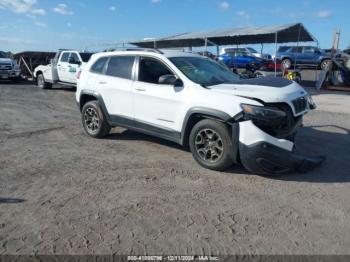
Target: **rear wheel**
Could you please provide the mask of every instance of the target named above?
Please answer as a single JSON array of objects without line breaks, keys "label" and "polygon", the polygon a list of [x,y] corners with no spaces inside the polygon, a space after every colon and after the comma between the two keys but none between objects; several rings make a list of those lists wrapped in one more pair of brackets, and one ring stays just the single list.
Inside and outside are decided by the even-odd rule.
[{"label": "rear wheel", "polygon": [[41,73],[37,75],[37,86],[42,89],[48,89],[52,87],[52,84],[50,83],[45,82],[45,77],[44,79],[43,73],[42,75]]},{"label": "rear wheel", "polygon": [[284,58],[286,59],[283,59],[281,63],[284,69],[288,69],[291,68],[292,64],[292,61],[288,58]]},{"label": "rear wheel", "polygon": [[209,169],[221,171],[226,169],[233,164],[231,156],[232,144],[230,133],[227,127],[224,123],[208,119],[204,119],[206,120],[202,120],[195,125],[191,131],[190,135],[189,140],[190,149],[195,159],[198,163],[204,167]]},{"label": "rear wheel", "polygon": [[92,137],[97,138],[101,138],[105,136],[110,132],[111,128],[108,123],[97,101],[89,101],[83,106],[82,113],[82,122],[86,133]]}]

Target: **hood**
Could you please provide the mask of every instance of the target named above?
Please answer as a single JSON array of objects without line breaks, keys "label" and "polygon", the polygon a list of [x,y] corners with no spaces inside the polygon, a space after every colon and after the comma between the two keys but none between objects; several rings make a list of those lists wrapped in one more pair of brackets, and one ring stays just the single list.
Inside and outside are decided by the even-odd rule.
[{"label": "hood", "polygon": [[246,97],[247,98],[259,99],[267,103],[271,103],[284,102],[291,101],[302,96],[309,95],[300,85],[295,82],[290,81],[284,78],[267,77],[263,78],[246,79],[237,81],[237,83],[227,84],[222,84],[210,87],[212,91],[217,92]]},{"label": "hood", "polygon": [[13,60],[9,58],[0,58],[0,63],[7,63],[12,64],[12,62]]}]

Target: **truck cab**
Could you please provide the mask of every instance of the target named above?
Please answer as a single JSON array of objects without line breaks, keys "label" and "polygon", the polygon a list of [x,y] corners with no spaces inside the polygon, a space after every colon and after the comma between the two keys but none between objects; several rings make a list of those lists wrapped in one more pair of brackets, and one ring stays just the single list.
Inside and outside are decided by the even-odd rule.
[{"label": "truck cab", "polygon": [[20,67],[17,62],[13,59],[12,60],[11,56],[4,52],[0,51],[0,80],[2,79],[7,80],[11,80],[15,82],[19,80],[21,71]]},{"label": "truck cab", "polygon": [[60,50],[55,56],[51,63],[51,64],[45,66],[43,65],[37,67],[34,72],[34,75],[37,81],[37,85],[42,88],[48,88],[57,83],[72,86],[76,86],[77,82],[77,78],[76,75],[77,71],[87,63],[93,53],[81,52],[76,51],[72,50]]}]

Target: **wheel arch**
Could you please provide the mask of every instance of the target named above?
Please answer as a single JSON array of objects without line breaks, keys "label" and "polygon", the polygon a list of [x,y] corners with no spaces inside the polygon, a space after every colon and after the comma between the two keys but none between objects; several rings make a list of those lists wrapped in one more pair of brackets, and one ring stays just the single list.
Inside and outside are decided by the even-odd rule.
[{"label": "wheel arch", "polygon": [[36,71],[34,75],[35,77],[36,79],[40,73],[41,74],[43,75],[43,71],[41,70],[37,70],[39,71]]},{"label": "wheel arch", "polygon": [[80,95],[79,100],[79,108],[81,113],[82,111],[82,110],[85,104],[91,101],[97,100],[98,102],[98,97],[95,95],[91,93],[86,92],[82,92]]},{"label": "wheel arch", "polygon": [[228,114],[224,112],[214,109],[202,107],[194,107],[196,108],[191,108],[187,113],[184,120],[181,133],[181,144],[185,146],[187,146],[189,141],[189,135],[194,125],[200,121],[204,119],[211,119],[222,122],[227,123],[233,118]]}]

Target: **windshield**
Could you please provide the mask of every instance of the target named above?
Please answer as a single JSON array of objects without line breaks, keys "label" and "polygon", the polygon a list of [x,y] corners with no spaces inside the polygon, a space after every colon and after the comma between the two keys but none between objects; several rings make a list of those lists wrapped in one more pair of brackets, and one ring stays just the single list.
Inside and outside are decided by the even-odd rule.
[{"label": "windshield", "polygon": [[247,49],[252,53],[258,53],[254,48],[248,47]]},{"label": "windshield", "polygon": [[240,77],[232,72],[226,67],[210,59],[202,57],[174,57],[170,58],[171,62],[184,74],[192,81],[198,84],[206,86],[216,85],[226,83],[236,83],[239,81]]},{"label": "windshield", "polygon": [[4,52],[0,51],[0,58],[9,58],[9,55]]}]

